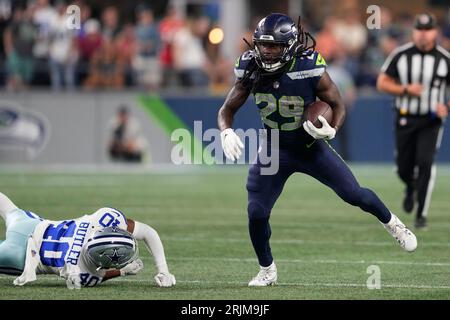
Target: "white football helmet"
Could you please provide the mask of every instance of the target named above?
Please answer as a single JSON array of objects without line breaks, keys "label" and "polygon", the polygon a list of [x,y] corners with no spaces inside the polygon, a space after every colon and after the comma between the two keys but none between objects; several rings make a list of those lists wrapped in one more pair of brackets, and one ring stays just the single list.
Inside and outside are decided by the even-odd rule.
[{"label": "white football helmet", "polygon": [[138,256],[138,245],[136,240],[132,234],[125,230],[115,227],[107,227],[94,233],[94,235],[90,238],[88,240],[85,246],[85,252],[87,259],[99,269],[119,269],[134,261]]}]

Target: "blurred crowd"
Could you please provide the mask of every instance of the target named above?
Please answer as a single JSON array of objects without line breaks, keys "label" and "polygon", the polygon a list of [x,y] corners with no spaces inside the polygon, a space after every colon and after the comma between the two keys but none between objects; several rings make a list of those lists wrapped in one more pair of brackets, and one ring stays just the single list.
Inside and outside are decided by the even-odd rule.
[{"label": "blurred crowd", "polygon": [[[330,17],[326,18],[322,25],[314,30],[317,42],[316,48],[325,58],[328,64],[341,69],[351,77],[356,87],[374,87],[379,70],[391,51],[401,45],[411,41],[412,28],[415,15],[404,12],[395,16],[389,8],[381,7],[380,29],[371,29],[367,27],[366,21],[361,19],[360,12],[356,9],[346,11],[342,18]],[[441,21],[440,45],[450,50],[450,11],[446,21]]]},{"label": "blurred crowd", "polygon": [[[0,0],[0,30],[3,36],[0,47],[0,84],[11,90],[19,90],[31,85],[49,85],[56,91],[82,89],[91,90],[108,88],[115,89],[134,87],[150,90],[172,87],[194,88],[203,87],[220,92],[227,89],[234,79],[232,70],[235,57],[224,57],[221,53],[220,46],[208,40],[208,34],[215,22],[206,15],[181,17],[170,5],[163,16],[157,20],[151,7],[144,4],[135,8],[132,22],[121,22],[119,8],[113,5],[102,8],[99,16],[93,16],[91,8],[81,0],[69,1],[80,8],[80,29],[67,28],[66,1],[34,0],[26,2],[26,5],[9,7],[3,4],[12,0]],[[374,87],[378,71],[389,53],[396,47],[410,40],[414,15],[404,14],[394,16],[388,8],[381,8],[381,29],[368,29],[363,15],[357,10],[348,10],[343,17],[329,16],[317,26],[305,22],[305,28],[313,34],[317,41],[316,49],[323,55],[341,88],[341,92],[351,100],[355,88]],[[442,21],[441,44],[450,50],[450,21]],[[254,27],[261,17],[253,17],[248,32],[243,35],[250,41]],[[242,42],[241,52],[249,48]]]},{"label": "blurred crowd", "polygon": [[67,28],[67,1],[34,0],[23,6],[17,6],[9,12],[2,10],[2,0],[0,0],[0,25],[3,36],[0,58],[4,85],[11,90],[23,89],[31,85],[49,85],[56,91],[82,88],[88,90],[110,88],[139,87],[148,90],[156,90],[162,87],[176,86],[189,88],[202,87],[228,86],[231,80],[233,65],[220,56],[219,47],[208,42],[208,33],[213,25],[207,16],[198,15],[181,18],[173,8],[169,7],[165,16],[156,21],[152,8],[144,3],[136,7],[133,23],[121,23],[119,9],[115,6],[106,6],[101,12],[100,18],[93,17],[91,8],[82,1],[70,1],[80,8],[80,28]]}]

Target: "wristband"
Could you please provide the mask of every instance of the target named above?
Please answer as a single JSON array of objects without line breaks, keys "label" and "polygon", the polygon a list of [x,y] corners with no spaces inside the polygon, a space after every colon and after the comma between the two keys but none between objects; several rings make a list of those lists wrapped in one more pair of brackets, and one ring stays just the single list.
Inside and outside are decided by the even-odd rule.
[{"label": "wristband", "polygon": [[403,91],[402,95],[408,95],[408,86],[403,86],[404,90],[403,88]]}]

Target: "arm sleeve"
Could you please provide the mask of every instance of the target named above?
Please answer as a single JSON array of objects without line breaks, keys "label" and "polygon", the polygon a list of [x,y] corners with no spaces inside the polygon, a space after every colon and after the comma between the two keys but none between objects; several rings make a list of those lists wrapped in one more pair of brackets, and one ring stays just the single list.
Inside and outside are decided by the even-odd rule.
[{"label": "arm sleeve", "polygon": [[386,74],[391,77],[395,79],[399,79],[399,76],[397,66],[399,55],[395,51],[389,55],[384,63],[381,68],[381,72]]},{"label": "arm sleeve", "polygon": [[165,256],[163,245],[157,232],[152,228],[146,224],[135,221],[135,224],[133,234],[137,240],[143,240],[145,243],[147,248],[153,256],[158,272],[162,272],[169,273],[168,268]]}]

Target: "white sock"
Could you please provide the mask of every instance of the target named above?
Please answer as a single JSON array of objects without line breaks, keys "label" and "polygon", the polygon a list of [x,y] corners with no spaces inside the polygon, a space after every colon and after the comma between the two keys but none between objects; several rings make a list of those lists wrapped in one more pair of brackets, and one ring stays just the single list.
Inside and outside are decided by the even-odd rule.
[{"label": "white sock", "polygon": [[17,207],[7,196],[0,192],[0,214],[1,216],[4,220],[6,223],[8,212],[9,214],[12,210],[17,209]]},{"label": "white sock", "polygon": [[391,211],[391,218],[389,222],[388,222],[384,224],[388,226],[390,225],[396,220],[397,216],[393,213]]},{"label": "white sock", "polygon": [[264,270],[268,270],[275,266],[275,264],[273,260],[272,264],[266,267],[260,266],[260,268]]}]

